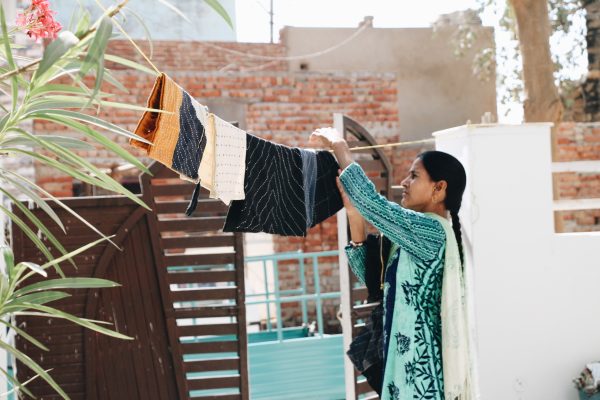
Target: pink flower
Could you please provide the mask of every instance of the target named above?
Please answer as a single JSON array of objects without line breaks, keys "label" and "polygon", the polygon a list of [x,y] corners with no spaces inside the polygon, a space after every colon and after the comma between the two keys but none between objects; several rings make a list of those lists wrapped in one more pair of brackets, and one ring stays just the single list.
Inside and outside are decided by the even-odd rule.
[{"label": "pink flower", "polygon": [[31,5],[22,13],[17,16],[16,24],[21,27],[27,30],[27,35],[35,39],[46,38],[55,39],[58,33],[62,28],[61,24],[54,19],[56,12],[51,10],[48,0],[32,0]]}]

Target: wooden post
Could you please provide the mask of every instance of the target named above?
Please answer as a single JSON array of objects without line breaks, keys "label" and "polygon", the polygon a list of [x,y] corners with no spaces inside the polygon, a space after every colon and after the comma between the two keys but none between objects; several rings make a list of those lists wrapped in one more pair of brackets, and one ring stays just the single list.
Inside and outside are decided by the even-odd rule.
[{"label": "wooden post", "polygon": [[[337,227],[338,239],[340,278],[340,291],[341,297],[340,304],[342,315],[341,321],[343,336],[344,355],[349,348],[352,338],[352,313],[351,294],[350,279],[348,261],[343,250],[348,241],[347,213],[344,207],[337,214]],[[344,356],[345,385],[346,389],[346,400],[353,400],[356,398],[355,389],[355,384],[354,367],[349,358]],[[334,114],[334,127],[343,134],[344,130],[343,114]]]}]

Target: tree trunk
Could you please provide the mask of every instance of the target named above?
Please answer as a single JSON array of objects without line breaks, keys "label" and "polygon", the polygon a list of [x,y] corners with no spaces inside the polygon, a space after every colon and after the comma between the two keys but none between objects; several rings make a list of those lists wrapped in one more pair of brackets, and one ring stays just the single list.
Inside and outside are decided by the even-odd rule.
[{"label": "tree trunk", "polygon": [[553,122],[556,127],[562,118],[563,106],[556,87],[553,76],[554,68],[550,51],[549,38],[551,33],[548,12],[547,0],[510,0],[516,18],[519,42],[523,63],[523,77],[525,93],[524,112],[525,122]]},{"label": "tree trunk", "polygon": [[600,41],[600,2],[596,0],[583,0],[582,5],[586,11],[586,26],[587,30],[586,39],[588,59],[588,72],[585,83],[582,86],[585,117],[585,121],[598,121],[600,114]]}]

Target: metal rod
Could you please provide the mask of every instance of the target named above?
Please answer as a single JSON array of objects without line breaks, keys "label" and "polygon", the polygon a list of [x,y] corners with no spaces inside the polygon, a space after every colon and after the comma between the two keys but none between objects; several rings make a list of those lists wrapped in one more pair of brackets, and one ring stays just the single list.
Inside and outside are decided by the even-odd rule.
[{"label": "metal rod", "polygon": [[[276,304],[277,320],[276,319],[277,327],[277,337],[280,342],[283,340],[282,327],[282,318],[281,303],[279,300]],[[273,259],[274,277],[274,284],[275,298],[280,300],[279,289],[279,280],[278,261]]]},{"label": "metal rod", "polygon": [[[300,275],[301,291],[302,295],[306,295],[307,294],[306,289],[305,266],[305,259],[301,257],[300,262]],[[307,302],[306,300],[302,300],[302,320],[304,324],[308,324],[307,306]]]},{"label": "metal rod", "polygon": [[263,274],[265,281],[265,292],[267,303],[266,301],[267,313],[267,328],[268,332],[272,332],[270,310],[269,295],[268,278],[266,264],[266,260],[263,260]]},{"label": "metal rod", "polygon": [[317,258],[315,255],[313,258],[313,269],[315,289],[316,307],[317,315],[317,319],[318,329],[320,337],[323,337],[323,320],[322,305],[320,289],[320,280],[318,268]]}]

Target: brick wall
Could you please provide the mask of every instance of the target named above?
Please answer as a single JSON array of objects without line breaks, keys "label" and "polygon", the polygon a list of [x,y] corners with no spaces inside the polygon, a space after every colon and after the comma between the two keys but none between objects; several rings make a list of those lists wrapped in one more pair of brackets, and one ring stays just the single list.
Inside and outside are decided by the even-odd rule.
[{"label": "brick wall", "polygon": [[[278,44],[222,42],[178,41],[153,41],[152,50],[148,42],[139,41],[138,45],[142,50],[160,70],[168,72],[179,72],[188,71],[192,72],[225,71],[257,71],[261,70],[288,71],[288,63],[284,61],[245,57],[237,53],[253,54],[258,56],[281,57],[286,55],[285,45]],[[121,40],[111,41],[106,53],[122,56],[149,67],[145,60],[134,48],[129,41]],[[123,67],[110,65],[111,68],[124,69]]]},{"label": "brick wall", "polygon": [[[557,162],[582,161],[586,160],[595,161],[600,160],[600,123],[586,123],[566,122],[561,124],[557,131],[558,155]],[[600,173],[557,173],[555,182],[558,191],[559,199],[575,199],[600,198]],[[556,213],[556,217],[561,223],[563,232],[600,231],[600,210],[582,210],[578,211],[562,211]]]}]

